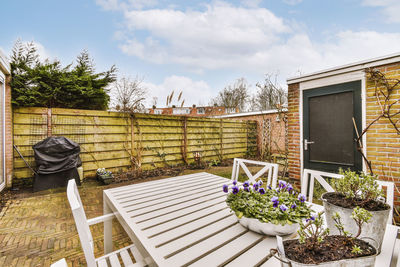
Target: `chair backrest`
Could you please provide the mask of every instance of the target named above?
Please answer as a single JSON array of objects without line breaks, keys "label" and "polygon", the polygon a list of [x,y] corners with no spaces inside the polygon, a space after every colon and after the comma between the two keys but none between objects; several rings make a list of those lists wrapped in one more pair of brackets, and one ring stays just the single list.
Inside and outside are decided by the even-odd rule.
[{"label": "chair backrest", "polygon": [[87,263],[89,267],[96,267],[93,244],[93,240],[85,212],[84,211],[82,203],[76,183],[74,179],[70,179],[68,183],[67,190],[67,195],[69,203],[71,207],[72,212],[81,243]]},{"label": "chair backrest", "polygon": [[[271,186],[272,188],[276,188],[277,184],[278,172],[279,166],[278,164],[258,161],[249,160],[237,158],[234,159],[234,160],[231,179],[237,181],[239,176],[240,168],[241,167],[249,179],[250,183],[255,183],[257,179],[267,172],[267,185]],[[245,164],[250,164],[264,166],[261,170],[260,170],[254,175],[250,172]]]},{"label": "chair backrest", "polygon": [[[308,169],[304,169],[302,178],[301,187],[301,193],[307,196],[307,201],[312,203],[313,197],[314,186],[314,182],[316,179],[327,192],[333,192],[335,191],[330,184],[326,181],[324,177],[340,179],[343,178],[343,175],[313,170]],[[394,197],[394,182],[383,181],[377,180],[377,185],[378,183],[380,189],[383,189],[383,187],[386,187],[386,203],[391,206],[391,211],[389,216],[388,223],[392,224],[393,213]]]},{"label": "chair backrest", "polygon": [[314,181],[317,180],[322,187],[328,192],[333,192],[335,191],[330,184],[326,181],[324,177],[340,179],[343,178],[343,175],[338,174],[319,171],[307,169],[304,169],[301,184],[301,193],[306,196],[307,196],[307,201],[311,203],[312,203],[314,190]]},{"label": "chair backrest", "polygon": [[394,197],[394,184],[393,182],[385,181],[378,180],[377,183],[378,184],[380,189],[385,189],[382,187],[386,187],[386,203],[391,206],[391,211],[389,215],[388,223],[391,224],[393,223],[393,215]]}]

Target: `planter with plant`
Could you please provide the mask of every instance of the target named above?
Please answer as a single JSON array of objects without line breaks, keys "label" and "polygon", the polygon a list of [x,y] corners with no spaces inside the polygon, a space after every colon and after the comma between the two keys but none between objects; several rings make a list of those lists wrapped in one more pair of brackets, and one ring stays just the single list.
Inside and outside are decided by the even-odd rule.
[{"label": "planter with plant", "polygon": [[[318,266],[331,267],[336,266],[340,267],[361,266],[365,267],[374,266],[377,253],[376,249],[370,242],[376,245],[374,240],[367,238],[363,239],[359,237],[362,232],[362,228],[371,218],[372,214],[362,208],[356,207],[353,211],[351,217],[358,227],[356,235],[352,236],[345,228],[338,213],[334,214],[331,220],[335,221],[335,227],[339,234],[337,235],[330,235],[330,228],[323,228],[323,219],[322,212],[317,215],[312,216],[307,220],[306,224],[300,223],[300,228],[298,232],[299,238],[283,241],[283,252],[278,249],[281,261],[292,267],[303,266]],[[277,252],[273,248],[272,252]]]},{"label": "planter with plant", "polygon": [[104,168],[99,168],[96,173],[97,175],[97,179],[101,181],[105,184],[109,184],[112,183],[113,179],[113,175],[111,171],[106,171],[106,169]]},{"label": "planter with plant", "polygon": [[299,223],[304,219],[308,218],[312,211],[305,201],[306,199],[304,195],[298,193],[293,189],[292,185],[283,181],[279,181],[279,185],[277,189],[273,189],[269,186],[264,188],[261,181],[251,184],[247,181],[240,185],[234,181],[232,186],[224,185],[222,191],[228,193],[226,203],[235,214],[242,225],[251,230],[260,233],[268,235],[285,235],[293,233],[299,228]]},{"label": "planter with plant", "polygon": [[361,237],[370,237],[378,242],[378,251],[380,251],[389,215],[391,211],[390,206],[384,202],[382,191],[379,187],[374,176],[362,173],[358,174],[355,172],[348,170],[346,171],[340,170],[340,174],[343,174],[343,179],[337,179],[334,185],[336,192],[332,192],[324,193],[322,196],[323,203],[326,215],[327,224],[328,228],[331,228],[334,234],[338,234],[338,230],[334,229],[335,223],[332,217],[335,213],[339,213],[343,220],[343,224],[348,231],[354,235],[358,230],[358,226],[351,218],[353,210],[356,207],[364,208],[372,214],[372,218],[365,225]]}]

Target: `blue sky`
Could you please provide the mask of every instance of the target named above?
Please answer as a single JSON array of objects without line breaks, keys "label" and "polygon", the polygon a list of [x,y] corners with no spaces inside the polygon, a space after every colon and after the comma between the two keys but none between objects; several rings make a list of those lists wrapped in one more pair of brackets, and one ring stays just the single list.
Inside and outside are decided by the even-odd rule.
[{"label": "blue sky", "polygon": [[2,0],[2,18],[4,22],[0,37],[0,48],[9,55],[14,42],[19,38],[23,41],[35,41],[42,58],[60,59],[65,64],[73,62],[81,50],[87,49],[95,61],[98,71],[105,70],[115,63],[119,71],[118,76],[143,77],[143,85],[148,89],[148,104],[154,96],[158,97],[158,106],[162,106],[168,93],[182,90],[186,104],[206,104],[225,86],[241,77],[245,77],[254,92],[256,82],[262,82],[266,73],[278,74],[278,81],[285,87],[286,78],[335,66],[393,53],[400,52],[400,0],[338,0],[332,1],[310,0],[263,0],[209,1],[137,0],[73,0],[65,1],[43,0],[38,1],[24,0]]}]

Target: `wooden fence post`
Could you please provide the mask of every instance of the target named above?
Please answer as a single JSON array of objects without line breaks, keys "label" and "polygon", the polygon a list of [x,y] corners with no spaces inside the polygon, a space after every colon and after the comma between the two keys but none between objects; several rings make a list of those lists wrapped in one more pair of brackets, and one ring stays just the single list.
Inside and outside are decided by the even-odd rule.
[{"label": "wooden fence post", "polygon": [[52,135],[52,110],[53,109],[49,108],[47,110],[47,137],[53,136]]},{"label": "wooden fence post", "polygon": [[183,144],[181,148],[182,158],[185,164],[188,165],[187,156],[187,116],[183,116],[183,121],[182,119],[183,127]]},{"label": "wooden fence post", "polygon": [[134,136],[134,124],[133,117],[134,116],[130,115],[131,132],[131,164],[133,168],[135,166],[133,166],[134,164],[133,163],[135,147],[134,144],[135,139]]},{"label": "wooden fence post", "polygon": [[221,160],[223,160],[223,154],[224,156],[223,151],[223,121],[224,120],[220,119],[220,150]]}]

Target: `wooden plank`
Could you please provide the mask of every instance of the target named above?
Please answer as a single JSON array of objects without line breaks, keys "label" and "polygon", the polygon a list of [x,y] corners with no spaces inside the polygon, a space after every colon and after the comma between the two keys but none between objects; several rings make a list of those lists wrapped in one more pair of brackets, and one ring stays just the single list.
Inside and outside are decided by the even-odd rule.
[{"label": "wooden plank", "polygon": [[224,245],[225,243],[229,242],[247,232],[248,230],[244,228],[239,224],[237,224],[199,243],[194,245],[179,253],[167,259],[167,263],[171,264],[171,266],[176,266],[189,265],[193,262],[209,253],[213,252],[215,250],[220,246]]},{"label": "wooden plank", "polygon": [[234,215],[227,210],[221,210],[210,215],[185,224],[177,228],[170,229],[169,231],[159,234],[155,236],[151,236],[150,241],[157,247],[174,240],[185,235],[201,228],[208,225],[216,222],[223,219]]},{"label": "wooden plank", "polygon": [[[249,231],[216,250],[204,257],[192,264],[191,266],[196,267],[209,266],[213,265],[214,266],[221,266],[243,253],[249,248],[260,242],[263,238],[262,236],[253,232]],[[253,257],[262,258],[263,254],[255,255]],[[247,263],[245,266],[249,266]]]},{"label": "wooden plank", "polygon": [[128,252],[126,251],[128,250],[122,250],[120,253],[121,258],[124,264],[124,266],[128,266],[132,264],[133,264],[133,263]]},{"label": "wooden plank", "polygon": [[[269,254],[269,250],[272,248],[276,248],[276,238],[267,236],[265,236],[263,240],[253,247],[252,247],[224,266],[229,267],[255,266],[260,263],[263,257],[264,257]],[[267,265],[272,267],[274,265]],[[280,263],[279,265],[276,266],[280,266]]]},{"label": "wooden plank", "polygon": [[107,262],[105,258],[101,258],[103,259],[100,259],[97,261],[98,267],[108,267],[108,266]]},{"label": "wooden plank", "polygon": [[109,260],[112,267],[121,267],[119,260],[116,254],[112,254],[109,256]]},{"label": "wooden plank", "polygon": [[397,237],[399,227],[389,224],[387,224],[386,229],[384,236],[382,245],[381,252],[376,258],[375,266],[377,267],[384,266],[390,266],[390,265],[393,255],[395,244]]},{"label": "wooden plank", "polygon": [[226,204],[227,203],[223,203],[223,202],[213,206],[209,206],[208,208],[200,210],[193,211],[193,210],[188,211],[183,215],[162,223],[155,225],[150,226],[146,228],[141,228],[143,229],[143,233],[149,236],[157,235],[161,233],[165,232],[171,229],[176,228],[184,224],[186,224],[196,220],[200,218],[206,217],[225,209],[229,209]]},{"label": "wooden plank", "polygon": [[201,193],[195,192],[192,194],[188,196],[182,197],[178,199],[173,199],[173,201],[169,202],[160,202],[156,204],[138,209],[132,207],[128,207],[124,208],[130,216],[134,217],[160,210],[171,207],[177,207],[183,204],[188,203],[198,198],[203,198],[214,199],[218,194],[222,192],[223,193],[220,187],[218,188],[214,188]]},{"label": "wooden plank", "polygon": [[[195,231],[186,234],[178,238],[159,247],[158,250],[161,254],[168,258],[185,249],[192,246],[197,243],[201,240],[205,239],[230,227],[238,223],[236,216],[230,216],[223,219],[198,229]],[[246,266],[245,264],[241,266]]]}]

